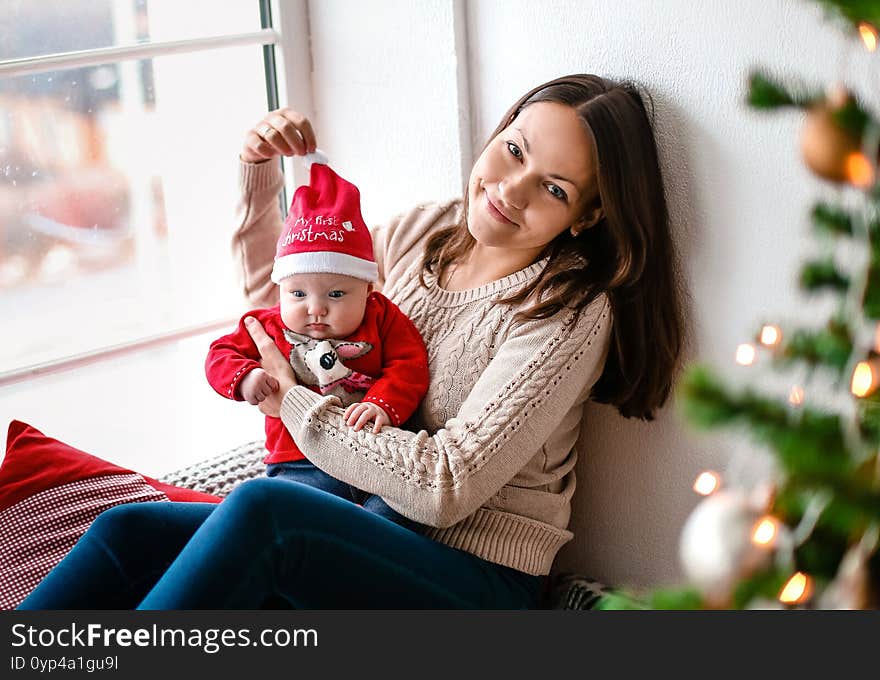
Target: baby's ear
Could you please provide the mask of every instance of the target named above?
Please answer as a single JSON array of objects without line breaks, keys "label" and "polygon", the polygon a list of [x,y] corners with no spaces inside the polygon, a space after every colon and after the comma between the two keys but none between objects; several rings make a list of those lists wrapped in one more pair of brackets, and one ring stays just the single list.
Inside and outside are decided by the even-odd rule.
[{"label": "baby's ear", "polygon": [[358,358],[366,354],[373,349],[370,343],[363,341],[352,342],[346,341],[335,345],[334,349],[339,357],[343,359],[351,359]]}]

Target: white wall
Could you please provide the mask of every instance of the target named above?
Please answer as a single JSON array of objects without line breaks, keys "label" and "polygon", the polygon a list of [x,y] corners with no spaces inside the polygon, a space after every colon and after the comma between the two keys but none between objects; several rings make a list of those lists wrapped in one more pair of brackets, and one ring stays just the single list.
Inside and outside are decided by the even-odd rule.
[{"label": "white wall", "polygon": [[[324,143],[361,185],[369,218],[381,219],[416,202],[451,195],[462,185],[458,170],[469,158],[460,127],[472,123],[468,132],[475,154],[510,103],[529,87],[567,72],[587,72],[637,80],[649,88],[656,102],[658,136],[677,241],[692,297],[693,336],[689,359],[698,357],[733,374],[733,351],[763,319],[824,318],[828,305],[806,304],[796,291],[797,272],[809,245],[806,215],[813,199],[832,191],[813,178],[799,161],[798,140],[802,117],[798,112],[759,114],[744,106],[746,76],[756,64],[820,87],[842,79],[878,90],[865,50],[826,21],[813,3],[764,0],[695,3],[684,0],[494,0],[397,2],[388,0],[355,3],[322,0],[310,3],[317,123]],[[556,568],[585,571],[613,583],[645,587],[678,579],[677,541],[681,526],[697,499],[689,487],[697,473],[705,468],[723,469],[734,450],[731,436],[697,435],[668,406],[651,425],[624,420],[608,407],[592,406],[587,409],[573,522],[576,540],[561,552]],[[456,64],[464,60],[468,67],[464,77]],[[469,97],[467,112],[458,110]]]},{"label": "white wall", "polygon": [[462,16],[459,3],[452,0],[388,0],[356,3],[345,0],[323,0],[309,4],[313,75],[313,91],[317,140],[343,175],[361,189],[363,214],[368,223],[376,222],[425,200],[440,200],[462,194],[462,167],[469,168],[470,159],[465,57],[456,50],[458,42],[456,16]]}]

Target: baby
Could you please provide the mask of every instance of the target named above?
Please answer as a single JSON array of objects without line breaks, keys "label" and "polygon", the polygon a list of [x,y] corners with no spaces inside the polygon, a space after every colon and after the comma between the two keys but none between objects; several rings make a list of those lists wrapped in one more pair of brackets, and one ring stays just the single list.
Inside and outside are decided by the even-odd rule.
[{"label": "baby", "polygon": [[[259,354],[243,323],[248,316],[258,319],[292,365],[299,383],[323,395],[336,395],[347,408],[344,419],[356,431],[371,421],[373,433],[388,425],[399,427],[412,415],[428,388],[428,354],[418,330],[393,302],[372,288],[378,274],[371,237],[361,215],[359,189],[338,175],[327,164],[326,157],[318,151],[303,158],[310,166],[310,184],[297,188],[276,249],[271,281],[279,285],[280,305],[251,311],[243,316],[236,331],[212,342],[206,361],[206,375],[213,388],[224,397],[257,405],[278,388],[278,382],[259,366]],[[395,512],[381,499],[334,478],[314,466],[300,450],[279,418],[265,417],[267,475],[308,484],[360,504],[368,510],[413,530],[422,531],[424,527]]]}]

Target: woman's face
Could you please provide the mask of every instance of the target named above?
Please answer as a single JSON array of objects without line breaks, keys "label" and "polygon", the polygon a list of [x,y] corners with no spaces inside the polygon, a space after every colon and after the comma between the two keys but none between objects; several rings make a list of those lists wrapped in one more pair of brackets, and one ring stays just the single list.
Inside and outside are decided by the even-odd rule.
[{"label": "woman's face", "polygon": [[559,234],[573,226],[579,230],[578,222],[588,206],[594,206],[597,193],[595,158],[592,139],[575,111],[567,105],[551,102],[540,102],[526,106],[512,123],[492,140],[477,160],[472,170],[469,183],[468,228],[474,238],[484,246],[535,251],[535,256]]}]

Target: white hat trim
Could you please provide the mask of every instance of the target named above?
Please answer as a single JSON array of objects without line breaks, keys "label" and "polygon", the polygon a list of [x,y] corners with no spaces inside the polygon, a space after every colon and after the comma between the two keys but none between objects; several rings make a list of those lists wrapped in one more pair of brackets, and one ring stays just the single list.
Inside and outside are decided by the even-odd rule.
[{"label": "white hat trim", "polygon": [[327,251],[295,253],[277,258],[274,263],[271,279],[276,285],[284,278],[297,274],[314,273],[333,273],[350,276],[370,282],[378,280],[378,267],[376,262],[367,260],[342,253]]},{"label": "white hat trim", "polygon": [[313,163],[329,165],[329,160],[326,154],[321,149],[317,149],[313,152],[305,155],[301,157],[302,162],[306,170],[310,170]]}]

